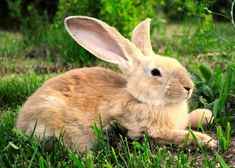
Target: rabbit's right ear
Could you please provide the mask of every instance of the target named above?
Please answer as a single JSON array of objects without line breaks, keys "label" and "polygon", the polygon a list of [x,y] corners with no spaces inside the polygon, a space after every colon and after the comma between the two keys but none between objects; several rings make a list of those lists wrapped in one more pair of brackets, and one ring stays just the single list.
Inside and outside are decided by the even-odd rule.
[{"label": "rabbit's right ear", "polygon": [[155,55],[152,49],[152,47],[150,37],[150,24],[151,20],[152,19],[148,18],[138,24],[133,30],[132,33],[132,43],[134,43],[141,51],[144,55]]},{"label": "rabbit's right ear", "polygon": [[110,26],[103,22],[94,18],[83,16],[70,16],[65,19],[65,26],[70,35],[82,46],[90,52],[99,58],[108,62],[119,64],[119,66],[124,68],[128,68],[129,64],[137,60],[138,60],[138,56],[142,55],[142,54],[135,45],[125,38],[116,30]]}]

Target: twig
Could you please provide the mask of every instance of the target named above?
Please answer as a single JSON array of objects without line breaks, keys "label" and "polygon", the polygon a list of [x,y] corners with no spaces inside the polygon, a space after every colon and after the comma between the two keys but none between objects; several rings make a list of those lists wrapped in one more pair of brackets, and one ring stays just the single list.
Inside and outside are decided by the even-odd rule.
[{"label": "twig", "polygon": [[230,21],[231,21],[230,17],[225,15],[225,14],[214,12],[208,9],[209,8],[203,8],[210,14],[221,16],[229,20]]},{"label": "twig", "polygon": [[197,59],[199,59],[203,57],[207,57],[211,56],[209,57],[214,56],[227,55],[225,52],[214,52],[212,53],[202,53],[198,55],[197,54]]},{"label": "twig", "polygon": [[231,21],[234,29],[235,31],[235,27],[234,16],[233,11],[234,13],[234,8],[235,0],[233,0],[231,7],[231,12],[230,10],[231,17]]}]

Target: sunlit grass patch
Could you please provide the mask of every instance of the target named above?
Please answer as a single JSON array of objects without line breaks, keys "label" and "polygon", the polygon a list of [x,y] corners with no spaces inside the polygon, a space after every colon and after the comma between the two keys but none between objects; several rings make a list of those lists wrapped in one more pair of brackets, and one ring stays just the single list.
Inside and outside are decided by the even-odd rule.
[{"label": "sunlit grass patch", "polygon": [[38,88],[39,88],[44,81],[54,75],[37,75],[34,73],[24,73],[26,74],[15,75],[17,74],[2,77],[1,79],[0,77],[0,109],[5,107],[10,106],[21,105],[26,99],[29,96]]},{"label": "sunlit grass patch", "polygon": [[22,47],[23,43],[22,38],[23,40],[22,34],[18,33],[8,32],[4,31],[0,31],[0,57],[4,57],[2,56],[8,57],[12,57],[21,56],[22,54]]}]

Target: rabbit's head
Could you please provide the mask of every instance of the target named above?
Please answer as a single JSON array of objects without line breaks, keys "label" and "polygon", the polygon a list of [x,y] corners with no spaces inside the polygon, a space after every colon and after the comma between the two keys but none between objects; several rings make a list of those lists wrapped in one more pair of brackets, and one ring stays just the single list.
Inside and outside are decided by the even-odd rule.
[{"label": "rabbit's head", "polygon": [[70,35],[82,46],[97,57],[105,61],[112,63],[117,64],[126,76],[127,78],[127,91],[140,101],[152,105],[167,105],[184,101],[190,97],[192,93],[193,84],[186,70],[176,59],[157,55],[153,52],[150,40],[150,19],[146,19],[136,26],[132,33],[132,42],[125,38],[115,29],[103,22],[94,18],[82,16],[72,16],[65,19],[65,26]]}]

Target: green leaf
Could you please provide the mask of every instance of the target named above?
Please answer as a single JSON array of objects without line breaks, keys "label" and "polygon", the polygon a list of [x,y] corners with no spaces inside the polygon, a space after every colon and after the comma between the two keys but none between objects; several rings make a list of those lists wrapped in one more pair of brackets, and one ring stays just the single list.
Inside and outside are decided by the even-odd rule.
[{"label": "green leaf", "polygon": [[87,167],[92,168],[94,168],[94,160],[92,155],[90,151],[88,154],[88,158],[87,159],[88,163]]},{"label": "green leaf", "polygon": [[[217,116],[217,115],[220,109],[219,105],[219,101],[217,98],[214,102],[213,109],[213,115],[215,119],[218,117]],[[217,121],[216,119],[215,122],[216,124],[217,122]]]},{"label": "green leaf", "polygon": [[114,157],[116,164],[119,165],[118,159],[115,151],[113,147],[110,149],[112,149],[112,153]]},{"label": "green leaf", "polygon": [[230,143],[231,133],[231,127],[230,122],[227,123],[226,132],[226,140],[229,146]]},{"label": "green leaf", "polygon": [[229,95],[235,98],[235,94],[231,94]]},{"label": "green leaf", "polygon": [[18,150],[20,148],[11,142],[9,142],[9,145],[15,149]]},{"label": "green leaf", "polygon": [[71,159],[74,161],[76,166],[80,168],[85,168],[85,167],[81,160],[75,156],[75,155],[68,147],[67,149],[68,151]]},{"label": "green leaf", "polygon": [[[217,126],[217,135],[219,142],[219,144],[222,150],[225,151],[227,150],[230,140],[230,131],[229,133],[227,132],[228,130],[226,131],[226,135],[224,134],[221,126]],[[230,129],[228,124],[227,128],[228,126],[228,129]]]},{"label": "green leaf", "polygon": [[112,168],[112,165],[108,162],[107,161],[105,167],[108,168]]},{"label": "green leaf", "polygon": [[226,93],[227,96],[229,93],[230,88],[231,88],[233,76],[234,71],[232,67],[233,66],[229,66],[225,81],[224,88],[223,90],[225,94]]},{"label": "green leaf", "polygon": [[40,156],[39,160],[39,164],[40,168],[44,168],[44,161],[42,156]]},{"label": "green leaf", "polygon": [[223,168],[229,168],[229,167],[226,163],[222,157],[219,153],[215,151],[216,158],[217,158],[220,163],[220,166]]},{"label": "green leaf", "polygon": [[212,74],[213,74],[211,69],[210,68],[203,65],[200,65],[199,68],[200,71],[206,81],[209,82],[212,76]]},{"label": "green leaf", "polygon": [[134,147],[135,148],[141,151],[144,151],[144,149],[142,145],[138,142],[137,141],[133,141],[132,143]]},{"label": "green leaf", "polygon": [[192,130],[190,128],[189,130],[190,134],[191,134],[193,139],[197,144],[199,148],[203,151],[204,151],[202,147],[202,145],[198,140],[196,136]]}]

